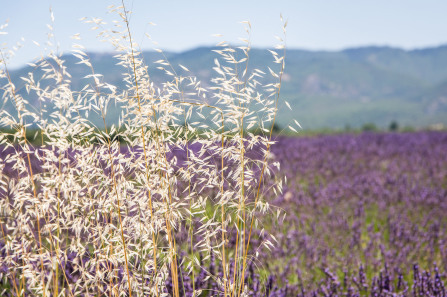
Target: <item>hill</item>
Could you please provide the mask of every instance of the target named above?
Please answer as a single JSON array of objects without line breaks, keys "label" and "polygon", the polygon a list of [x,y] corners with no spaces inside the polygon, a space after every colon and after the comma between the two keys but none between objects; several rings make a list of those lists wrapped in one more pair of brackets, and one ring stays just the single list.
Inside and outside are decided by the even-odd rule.
[{"label": "hill", "polygon": [[[292,105],[293,112],[284,108],[280,110],[279,126],[284,126],[294,118],[298,119],[305,129],[316,129],[325,127],[341,128],[345,126],[358,127],[366,123],[373,123],[380,127],[387,127],[391,121],[396,121],[401,125],[410,125],[414,127],[421,127],[438,123],[447,124],[447,45],[436,47],[405,51],[398,48],[372,46],[346,49],[341,51],[311,51],[295,49],[287,50],[285,71],[281,96]],[[201,47],[179,53],[164,53],[175,69],[179,63],[184,65],[207,86],[214,74],[212,68],[215,60],[218,56],[211,47]],[[89,53],[95,72],[104,75],[104,80],[121,88],[125,88],[121,73],[123,68],[116,65],[117,61],[112,54]],[[87,67],[76,64],[78,60],[70,55],[65,55],[66,65],[72,76],[71,88],[79,90],[89,81],[82,78],[89,73]],[[250,68],[266,70],[267,66],[274,67],[270,53],[263,49],[251,49]],[[142,53],[155,84],[163,82],[166,78],[156,67],[153,62],[164,57],[160,53],[147,51]],[[30,65],[22,68],[11,71],[11,78],[21,92],[25,92],[20,77],[27,76],[27,72],[34,71]],[[117,116],[113,111],[109,114],[112,118]],[[43,74],[35,71],[35,77]],[[11,105],[2,108],[11,109]]]}]

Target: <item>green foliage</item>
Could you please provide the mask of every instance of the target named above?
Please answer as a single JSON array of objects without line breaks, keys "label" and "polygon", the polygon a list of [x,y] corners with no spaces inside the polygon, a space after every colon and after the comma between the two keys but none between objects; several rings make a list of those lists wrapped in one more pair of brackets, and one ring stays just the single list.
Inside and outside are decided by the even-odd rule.
[{"label": "green foliage", "polygon": [[367,132],[374,132],[378,131],[378,130],[377,126],[373,123],[365,123],[362,127],[362,131]]},{"label": "green foliage", "polygon": [[392,121],[389,126],[389,131],[390,131],[394,132],[399,130],[399,126],[397,122],[396,121]]}]

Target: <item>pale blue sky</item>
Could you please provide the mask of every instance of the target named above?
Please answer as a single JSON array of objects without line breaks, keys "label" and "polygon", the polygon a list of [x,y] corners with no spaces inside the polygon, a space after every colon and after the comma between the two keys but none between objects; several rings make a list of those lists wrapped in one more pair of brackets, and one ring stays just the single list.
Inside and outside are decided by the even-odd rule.
[{"label": "pale blue sky", "polygon": [[[249,20],[252,25],[252,45],[259,47],[273,47],[276,43],[274,35],[281,35],[280,12],[289,22],[287,33],[287,48],[296,48],[330,50],[336,50],[348,47],[371,45],[387,45],[408,49],[447,44],[447,1],[441,0],[280,0],[273,1],[253,0],[192,0],[188,1],[174,0],[125,0],[127,8],[134,11],[131,21],[131,27],[135,40],[141,43],[142,48],[149,49],[155,47],[143,36],[146,31],[160,45],[156,46],[167,50],[182,51],[202,45],[213,45],[222,40],[210,35],[220,33],[224,35],[224,39],[234,43],[238,38],[246,36],[240,21]],[[0,35],[0,44],[6,43],[11,48],[21,37],[25,38],[25,45],[9,63],[11,68],[17,67],[30,60],[42,51],[31,40],[44,44],[48,30],[45,25],[50,23],[49,6],[54,10],[56,40],[64,52],[69,52],[73,41],[68,37],[76,33],[81,33],[82,40],[77,42],[83,44],[89,51],[110,51],[111,47],[95,39],[95,35],[88,27],[77,20],[82,17],[101,17],[109,21],[120,18],[106,13],[108,4],[120,5],[121,1],[89,0],[0,0],[0,25],[9,18],[8,35]],[[146,25],[153,21],[157,26]]]}]

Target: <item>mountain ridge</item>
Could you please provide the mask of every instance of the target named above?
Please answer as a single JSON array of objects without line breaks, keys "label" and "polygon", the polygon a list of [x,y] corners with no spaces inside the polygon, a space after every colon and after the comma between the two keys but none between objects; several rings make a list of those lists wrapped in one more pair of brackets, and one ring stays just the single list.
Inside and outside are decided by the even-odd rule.
[{"label": "mountain ridge", "polygon": [[[422,127],[438,123],[447,124],[447,45],[408,50],[386,46],[366,46],[349,48],[338,51],[316,51],[301,49],[286,49],[286,65],[281,96],[291,104],[293,112],[281,108],[279,126],[285,126],[294,118],[298,119],[303,127],[309,129],[328,128],[341,128],[345,126],[358,127],[366,123],[373,123],[380,127],[387,127],[391,121],[396,121],[401,125],[410,125],[416,127]],[[218,48],[202,46],[177,53],[169,52],[164,53],[174,68],[179,69],[178,64],[184,65],[205,84],[209,84],[213,74],[214,59],[219,57],[213,50]],[[122,68],[118,67],[112,53],[93,53],[88,53],[95,71],[104,75],[104,80],[121,88],[125,88],[121,77]],[[257,68],[263,70],[276,66],[272,61],[271,55],[266,49],[254,48],[250,51],[250,69]],[[85,81],[81,78],[88,74],[71,55],[67,54],[62,57],[66,62],[68,70],[72,75],[72,88],[80,89]],[[164,82],[166,78],[161,72],[155,71],[154,61],[164,58],[161,54],[153,51],[144,51],[142,55],[151,72],[151,76],[156,83]],[[19,69],[10,71],[12,80],[20,87],[20,77],[25,75],[33,68],[26,66]]]}]

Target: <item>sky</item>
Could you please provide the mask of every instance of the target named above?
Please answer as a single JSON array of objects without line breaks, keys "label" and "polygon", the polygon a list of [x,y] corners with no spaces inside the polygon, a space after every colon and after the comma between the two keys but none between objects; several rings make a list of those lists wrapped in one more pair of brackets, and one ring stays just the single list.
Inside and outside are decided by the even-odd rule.
[{"label": "sky", "polygon": [[[135,41],[144,49],[160,48],[166,50],[180,52],[200,46],[211,46],[223,40],[236,45],[241,43],[237,38],[246,38],[247,34],[241,21],[250,21],[252,27],[250,37],[252,46],[256,47],[273,48],[277,43],[275,35],[282,36],[280,13],[288,22],[286,40],[287,48],[297,48],[313,50],[338,50],[346,48],[372,45],[397,47],[408,49],[439,46],[447,43],[447,1],[443,0],[277,0],[273,1],[255,0],[125,0],[126,9],[133,11],[130,21],[130,28]],[[68,54],[74,43],[82,44],[87,51],[108,52],[113,50],[111,45],[100,41],[95,35],[99,32],[90,30],[91,26],[78,20],[83,17],[96,17],[104,19],[107,24],[103,27],[110,28],[114,27],[112,21],[121,19],[116,13],[112,14],[107,13],[107,6],[112,5],[120,6],[122,1],[110,0],[0,0],[0,26],[8,20],[8,26],[0,31],[9,33],[0,35],[0,48],[11,49],[19,42],[23,45],[7,63],[10,68],[17,68],[45,53],[51,48]],[[50,6],[54,15],[55,46],[50,47],[46,45],[48,29],[47,24],[51,24]],[[74,40],[69,37],[80,32],[81,40]],[[213,37],[212,34],[222,34],[224,37]],[[151,36],[151,41],[146,37],[145,32]]]}]

